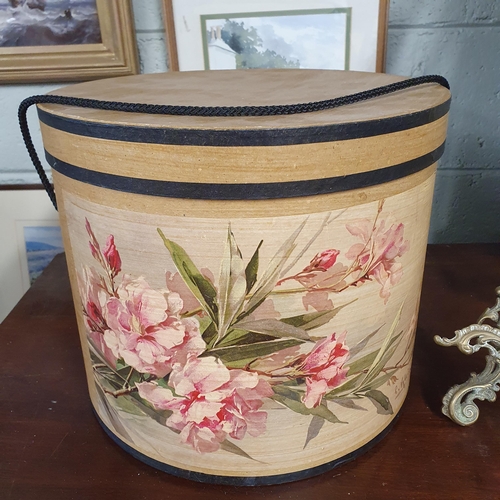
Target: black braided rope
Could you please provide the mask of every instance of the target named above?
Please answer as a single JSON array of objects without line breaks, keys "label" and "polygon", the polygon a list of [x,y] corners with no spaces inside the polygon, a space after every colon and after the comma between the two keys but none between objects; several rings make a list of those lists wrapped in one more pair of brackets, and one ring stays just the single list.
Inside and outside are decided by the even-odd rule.
[{"label": "black braided rope", "polygon": [[37,95],[24,99],[19,106],[18,115],[21,132],[29,155],[44,187],[57,211],[57,204],[54,190],[46,174],[33,144],[27,120],[27,111],[32,105],[41,104],[58,104],[78,107],[122,112],[186,116],[219,117],[268,116],[300,114],[331,109],[363,101],[427,83],[436,83],[448,89],[450,88],[448,81],[444,77],[437,75],[428,75],[405,80],[368,90],[331,99],[313,102],[296,104],[252,106],[216,106],[212,107],[200,106],[184,106],[131,103],[52,95]]}]

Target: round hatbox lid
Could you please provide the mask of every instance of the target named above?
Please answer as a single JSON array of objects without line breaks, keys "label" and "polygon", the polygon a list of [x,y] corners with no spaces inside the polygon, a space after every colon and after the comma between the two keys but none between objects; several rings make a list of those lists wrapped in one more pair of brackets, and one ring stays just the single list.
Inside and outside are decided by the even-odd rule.
[{"label": "round hatbox lid", "polygon": [[[389,74],[319,70],[253,70],[249,71],[213,71],[177,72],[131,76],[81,83],[56,90],[50,93],[65,96],[120,102],[193,106],[258,106],[305,103],[331,99],[400,81],[405,78]],[[425,111],[444,114],[448,109],[435,109],[449,101],[450,94],[447,88],[431,83],[342,107],[323,111],[282,116],[216,117],[157,115],[88,109],[63,105],[39,105],[40,109],[54,115],[73,120],[130,126],[210,130],[231,129],[282,129],[362,122],[405,116]]]},{"label": "round hatbox lid", "polygon": [[[57,104],[38,104],[47,159],[56,171],[74,179],[99,186],[135,193],[189,198],[246,199],[263,199],[315,195],[355,189],[400,179],[433,165],[443,152],[450,98],[450,90],[437,83],[427,83],[344,106],[318,111],[284,115],[254,116],[193,116],[112,111]],[[55,95],[107,101],[160,105],[218,107],[292,105],[332,99],[401,81],[402,77],[384,74],[317,70],[252,70],[248,71],[207,71],[141,75],[82,83],[53,91]]]}]

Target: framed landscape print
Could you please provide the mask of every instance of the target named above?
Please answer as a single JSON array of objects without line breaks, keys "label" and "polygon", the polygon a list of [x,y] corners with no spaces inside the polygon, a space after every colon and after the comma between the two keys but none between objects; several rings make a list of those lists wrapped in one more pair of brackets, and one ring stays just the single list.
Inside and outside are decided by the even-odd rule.
[{"label": "framed landscape print", "polygon": [[137,54],[130,0],[0,0],[0,82],[38,82],[80,80],[127,75],[137,73],[138,69]]},{"label": "framed landscape print", "polygon": [[300,0],[245,1],[217,0],[206,2],[202,0],[164,0],[166,26],[171,66],[175,70],[281,68],[326,69],[366,71],[384,71],[384,62],[388,4],[386,0],[312,0],[305,4]]}]

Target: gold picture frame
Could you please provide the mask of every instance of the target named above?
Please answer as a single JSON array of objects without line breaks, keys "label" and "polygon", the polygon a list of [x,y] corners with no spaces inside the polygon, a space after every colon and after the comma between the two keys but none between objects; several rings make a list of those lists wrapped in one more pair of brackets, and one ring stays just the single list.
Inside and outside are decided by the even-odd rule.
[{"label": "gold picture frame", "polygon": [[[167,43],[169,71],[175,71],[184,70],[185,62],[181,46],[186,43],[178,39],[180,34],[185,29],[194,34],[199,31],[199,26],[187,26],[186,16],[181,15],[176,19],[179,25],[179,18],[183,19],[184,26],[176,26],[176,20],[174,14],[175,4],[180,5],[178,0],[162,0]],[[389,0],[378,0],[378,19],[375,27],[376,31],[376,46],[374,68],[374,72],[385,72],[388,16]],[[203,15],[200,11],[200,21],[203,27],[204,19],[217,17],[213,14],[225,12],[218,4],[223,4],[223,0],[218,0],[203,5]],[[248,0],[248,9],[243,8],[242,4],[238,4],[238,12],[229,16],[249,17],[247,13],[253,13],[252,1]],[[336,1],[318,0],[316,8],[331,8],[335,10]],[[274,11],[282,10],[286,16],[286,10],[280,8],[280,3],[274,0],[269,3],[269,11]],[[187,68],[191,70],[207,69],[206,53],[203,55],[204,63]],[[182,9],[190,11],[190,1],[182,0]],[[200,42],[193,39],[190,47],[195,51]],[[193,9],[200,10],[200,2],[193,2]],[[278,14],[278,12],[270,12],[267,14]],[[343,1],[342,5],[350,4]],[[356,4],[356,0],[350,3]],[[205,47],[201,50],[207,51]],[[181,50],[180,54],[178,48]]]},{"label": "gold picture frame", "polygon": [[5,47],[0,47],[0,83],[21,83],[73,81],[89,80],[107,77],[125,76],[137,73],[139,67],[134,25],[131,4],[130,0],[96,0],[96,5],[102,43],[88,43],[65,45],[48,45]]},{"label": "gold picture frame", "polygon": [[168,67],[169,71],[179,71],[179,65],[175,30],[175,26],[173,10],[173,0],[163,0],[162,4],[166,36],[168,63]]}]

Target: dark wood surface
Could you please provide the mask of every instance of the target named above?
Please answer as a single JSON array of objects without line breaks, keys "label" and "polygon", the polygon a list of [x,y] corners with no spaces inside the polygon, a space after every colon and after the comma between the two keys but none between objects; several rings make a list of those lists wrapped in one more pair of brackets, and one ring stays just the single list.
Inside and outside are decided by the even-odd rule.
[{"label": "dark wood surface", "polygon": [[455,348],[442,348],[433,343],[434,334],[452,336],[454,330],[474,322],[484,309],[494,303],[494,288],[500,284],[500,245],[437,245],[429,247],[428,251],[410,390],[399,419],[387,437],[368,452],[354,461],[315,478],[283,485],[250,488],[207,485],[173,477],[145,465],[124,452],[107,437],[93,416],[87,388],[64,257],[58,255],[0,327],[0,499],[42,500],[103,499],[123,500],[252,498],[261,499],[326,499],[339,498],[362,499],[500,499],[500,403],[479,402],[481,413],[477,423],[467,429],[457,425],[441,415],[441,398],[450,386],[465,381],[471,371],[482,371],[485,355],[464,356]]}]

